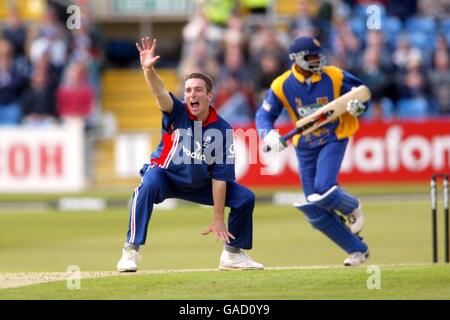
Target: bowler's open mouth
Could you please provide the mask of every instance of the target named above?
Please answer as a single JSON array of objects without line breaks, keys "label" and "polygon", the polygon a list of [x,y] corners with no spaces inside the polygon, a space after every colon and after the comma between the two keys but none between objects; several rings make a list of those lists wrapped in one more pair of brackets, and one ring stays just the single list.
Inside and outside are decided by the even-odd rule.
[{"label": "bowler's open mouth", "polygon": [[190,102],[191,107],[196,108],[199,106],[199,102],[195,101],[196,102]]}]

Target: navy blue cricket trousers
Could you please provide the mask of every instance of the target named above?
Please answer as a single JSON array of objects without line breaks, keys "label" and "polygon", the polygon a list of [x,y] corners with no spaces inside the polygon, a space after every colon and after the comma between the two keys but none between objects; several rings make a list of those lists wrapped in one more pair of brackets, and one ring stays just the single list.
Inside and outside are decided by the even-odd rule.
[{"label": "navy blue cricket trousers", "polygon": [[[153,206],[169,198],[177,198],[205,205],[213,205],[212,189],[212,185],[199,189],[183,189],[173,183],[170,178],[164,170],[157,165],[145,171],[141,185],[136,188],[131,202],[129,228],[127,235],[127,242],[136,245],[143,245],[146,241],[148,225],[152,214]],[[225,206],[231,209],[228,218],[228,230],[236,239],[231,239],[230,246],[247,250],[252,248],[253,218],[252,216],[255,202],[255,197],[254,193],[245,187],[234,182],[227,182],[227,186],[225,202]]]},{"label": "navy blue cricket trousers", "polygon": [[329,190],[333,186],[338,184],[337,180],[348,142],[348,138],[342,140],[330,142],[318,147],[311,149],[298,147],[295,149],[297,155],[303,190],[306,197],[314,193],[322,194]]}]

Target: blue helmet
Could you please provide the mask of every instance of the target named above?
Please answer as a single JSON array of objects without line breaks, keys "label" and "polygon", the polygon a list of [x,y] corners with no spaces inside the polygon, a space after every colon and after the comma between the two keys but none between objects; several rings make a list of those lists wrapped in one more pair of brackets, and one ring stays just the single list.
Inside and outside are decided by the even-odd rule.
[{"label": "blue helmet", "polygon": [[[303,36],[297,38],[292,41],[289,47],[289,58],[294,62],[301,68],[305,70],[310,71],[314,73],[321,73],[324,65],[325,65],[325,57],[323,54],[323,50],[318,40],[311,37]],[[317,55],[318,59],[306,59],[304,58],[309,55]]]}]

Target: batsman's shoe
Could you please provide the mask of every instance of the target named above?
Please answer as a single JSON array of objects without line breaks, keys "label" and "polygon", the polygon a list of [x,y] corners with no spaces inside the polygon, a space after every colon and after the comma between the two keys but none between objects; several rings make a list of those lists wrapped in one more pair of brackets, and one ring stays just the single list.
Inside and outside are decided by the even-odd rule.
[{"label": "batsman's shoe", "polygon": [[264,269],[263,265],[252,260],[246,253],[242,252],[237,253],[233,253],[223,250],[220,259],[219,269],[224,270],[257,270]]},{"label": "batsman's shoe", "polygon": [[344,261],[344,265],[347,266],[358,266],[365,262],[369,259],[369,251],[365,251],[367,252],[355,252],[350,254]]},{"label": "batsman's shoe", "polygon": [[347,215],[347,220],[350,226],[350,229],[353,234],[357,234],[362,231],[364,223],[364,217],[361,206],[360,204],[354,211]]},{"label": "batsman's shoe", "polygon": [[137,270],[137,265],[140,260],[140,257],[139,252],[130,248],[124,248],[123,251],[122,256],[117,265],[117,270],[120,272],[136,272]]}]

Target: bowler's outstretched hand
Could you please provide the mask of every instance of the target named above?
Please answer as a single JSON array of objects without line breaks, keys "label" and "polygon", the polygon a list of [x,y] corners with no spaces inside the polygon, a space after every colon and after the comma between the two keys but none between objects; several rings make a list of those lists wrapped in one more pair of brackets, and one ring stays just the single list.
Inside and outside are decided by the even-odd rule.
[{"label": "bowler's outstretched hand", "polygon": [[141,39],[141,45],[137,42],[136,41],[136,46],[140,54],[140,61],[143,68],[147,71],[155,65],[156,63],[160,58],[160,56],[155,56],[156,46],[157,40],[153,38],[153,42],[151,42],[149,37],[146,37]]}]

